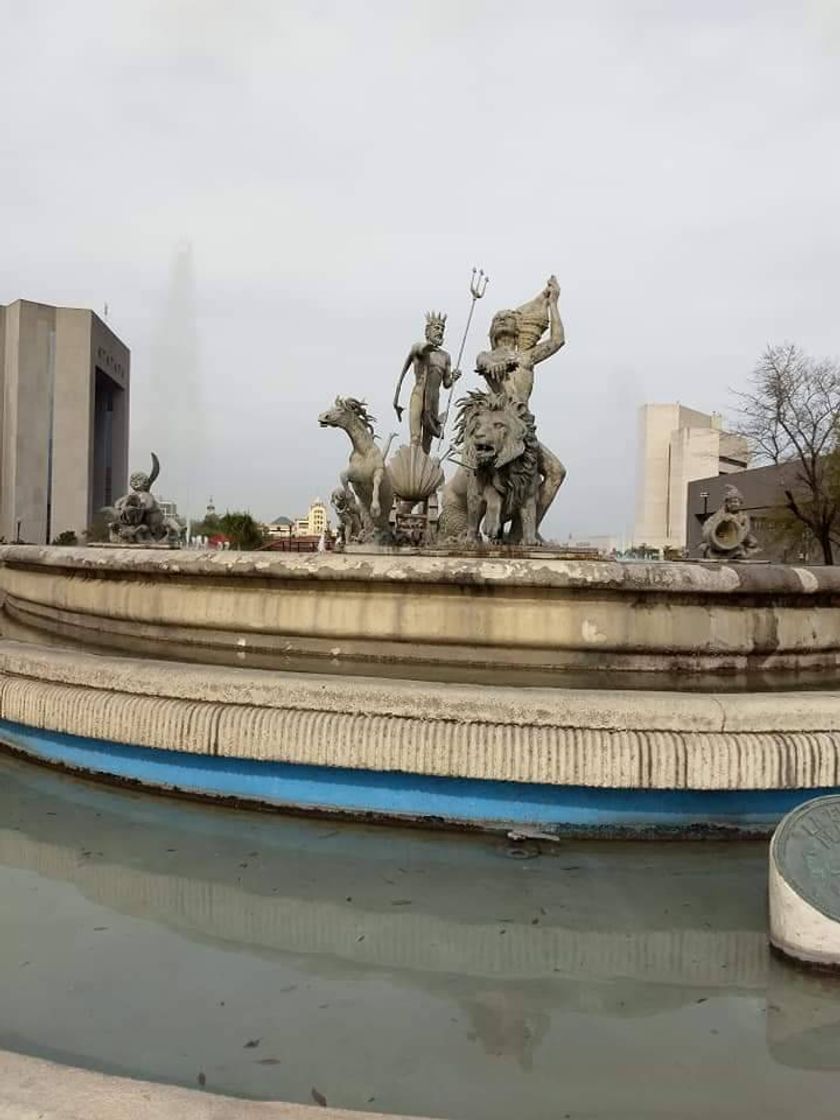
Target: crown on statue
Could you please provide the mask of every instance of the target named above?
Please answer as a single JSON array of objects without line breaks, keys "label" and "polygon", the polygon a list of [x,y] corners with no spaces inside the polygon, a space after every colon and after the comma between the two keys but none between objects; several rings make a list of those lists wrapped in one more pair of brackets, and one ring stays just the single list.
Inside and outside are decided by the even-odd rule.
[{"label": "crown on statue", "polygon": [[426,312],[426,323],[430,326],[438,326],[444,329],[447,317],[446,314],[433,311]]}]

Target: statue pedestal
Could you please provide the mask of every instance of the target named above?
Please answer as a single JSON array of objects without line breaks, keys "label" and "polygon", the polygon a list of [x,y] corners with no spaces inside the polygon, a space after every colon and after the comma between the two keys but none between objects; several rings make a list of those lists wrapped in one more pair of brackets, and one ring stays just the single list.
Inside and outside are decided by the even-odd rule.
[{"label": "statue pedestal", "polygon": [[428,547],[434,544],[439,514],[439,507],[437,493],[432,493],[424,502],[413,502],[409,500],[399,500],[392,513],[391,523],[397,547]]}]

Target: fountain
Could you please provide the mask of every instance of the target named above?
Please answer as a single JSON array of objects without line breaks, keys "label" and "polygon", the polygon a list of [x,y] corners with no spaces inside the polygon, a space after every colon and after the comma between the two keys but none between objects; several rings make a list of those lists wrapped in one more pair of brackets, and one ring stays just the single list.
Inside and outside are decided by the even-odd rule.
[{"label": "fountain", "polygon": [[461,377],[443,349],[443,316],[429,316],[425,341],[411,348],[405,369],[414,371],[409,440],[391,455],[375,440],[375,421],[361,399],[341,396],[319,417],[323,428],[344,428],[353,448],[332,503],[342,511],[342,552],[314,554],[204,553],[132,546],[104,548],[0,547],[4,638],[0,646],[0,738],[7,747],[34,758],[116,780],[251,804],[548,835],[577,830],[767,833],[787,809],[839,786],[840,738],[840,575],[832,568],[782,567],[740,559],[758,547],[733,497],[702,562],[624,563],[558,550],[542,542],[539,528],[565,477],[565,468],[542,441],[530,405],[535,368],[565,344],[553,276],[534,300],[493,316],[489,349],[475,360],[485,388],[468,390],[459,400],[453,447],[445,454],[431,452],[444,427],[438,392]]}]

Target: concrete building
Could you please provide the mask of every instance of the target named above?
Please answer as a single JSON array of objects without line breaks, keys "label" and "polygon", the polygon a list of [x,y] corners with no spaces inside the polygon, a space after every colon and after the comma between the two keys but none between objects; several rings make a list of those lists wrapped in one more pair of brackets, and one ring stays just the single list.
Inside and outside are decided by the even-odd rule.
[{"label": "concrete building", "polygon": [[269,523],[264,523],[260,526],[264,534],[270,539],[277,538],[288,538],[292,536],[295,523],[288,517],[281,515],[273,521]]},{"label": "concrete building", "polygon": [[689,556],[696,556],[702,539],[702,527],[706,519],[723,504],[725,486],[735,485],[742,494],[745,510],[750,514],[752,528],[762,549],[756,559],[784,563],[822,564],[823,560],[821,548],[811,534],[786,512],[784,490],[789,489],[796,492],[800,489],[798,479],[800,467],[796,461],[747,470],[730,476],[714,476],[693,481],[688,486],[686,533]]},{"label": "concrete building", "polygon": [[269,538],[312,537],[319,538],[330,526],[327,506],[321,498],[316,498],[311,504],[306,515],[293,519],[283,516],[278,517],[272,522],[262,526],[263,530]]},{"label": "concrete building", "polygon": [[0,308],[0,537],[45,544],[67,529],[81,536],[90,526],[94,513],[127,491],[130,351],[91,310],[57,307],[20,300]]},{"label": "concrete building", "polygon": [[747,443],[742,437],[722,431],[720,415],[703,413],[676,404],[648,404],[641,407],[639,417],[637,491],[634,542],[638,547],[644,544],[657,549],[680,549],[686,547],[686,508],[688,484],[693,480],[745,470],[749,459]]}]

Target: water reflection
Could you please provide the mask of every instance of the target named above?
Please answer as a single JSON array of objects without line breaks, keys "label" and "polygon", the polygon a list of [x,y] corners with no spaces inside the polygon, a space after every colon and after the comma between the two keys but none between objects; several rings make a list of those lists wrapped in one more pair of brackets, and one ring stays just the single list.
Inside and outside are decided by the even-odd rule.
[{"label": "water reflection", "polygon": [[770,964],[767,994],[767,1037],[770,1050],[776,1060],[789,1066],[811,1070],[840,1070],[840,979],[836,975],[802,970],[774,958]]},{"label": "water reflection", "polygon": [[[558,1097],[593,1116],[676,1114],[689,1093],[708,1102],[707,1115],[744,1115],[765,1092],[768,1105],[792,1104],[810,1070],[840,1070],[840,989],[834,979],[800,974],[769,958],[766,941],[764,844],[563,844],[528,862],[511,860],[500,840],[331,824],[207,808],[94,786],[8,759],[0,759],[0,874],[4,899],[0,921],[0,1044],[99,1068],[194,1085],[201,1073],[209,1088],[242,1095],[307,1101],[316,1086],[335,1105],[471,1118],[555,1116]],[[761,1082],[742,1076],[748,1061],[761,1070]],[[808,1099],[813,1115],[823,1115],[818,1092]],[[609,1075],[603,1069],[604,1046],[611,1054]]]}]

